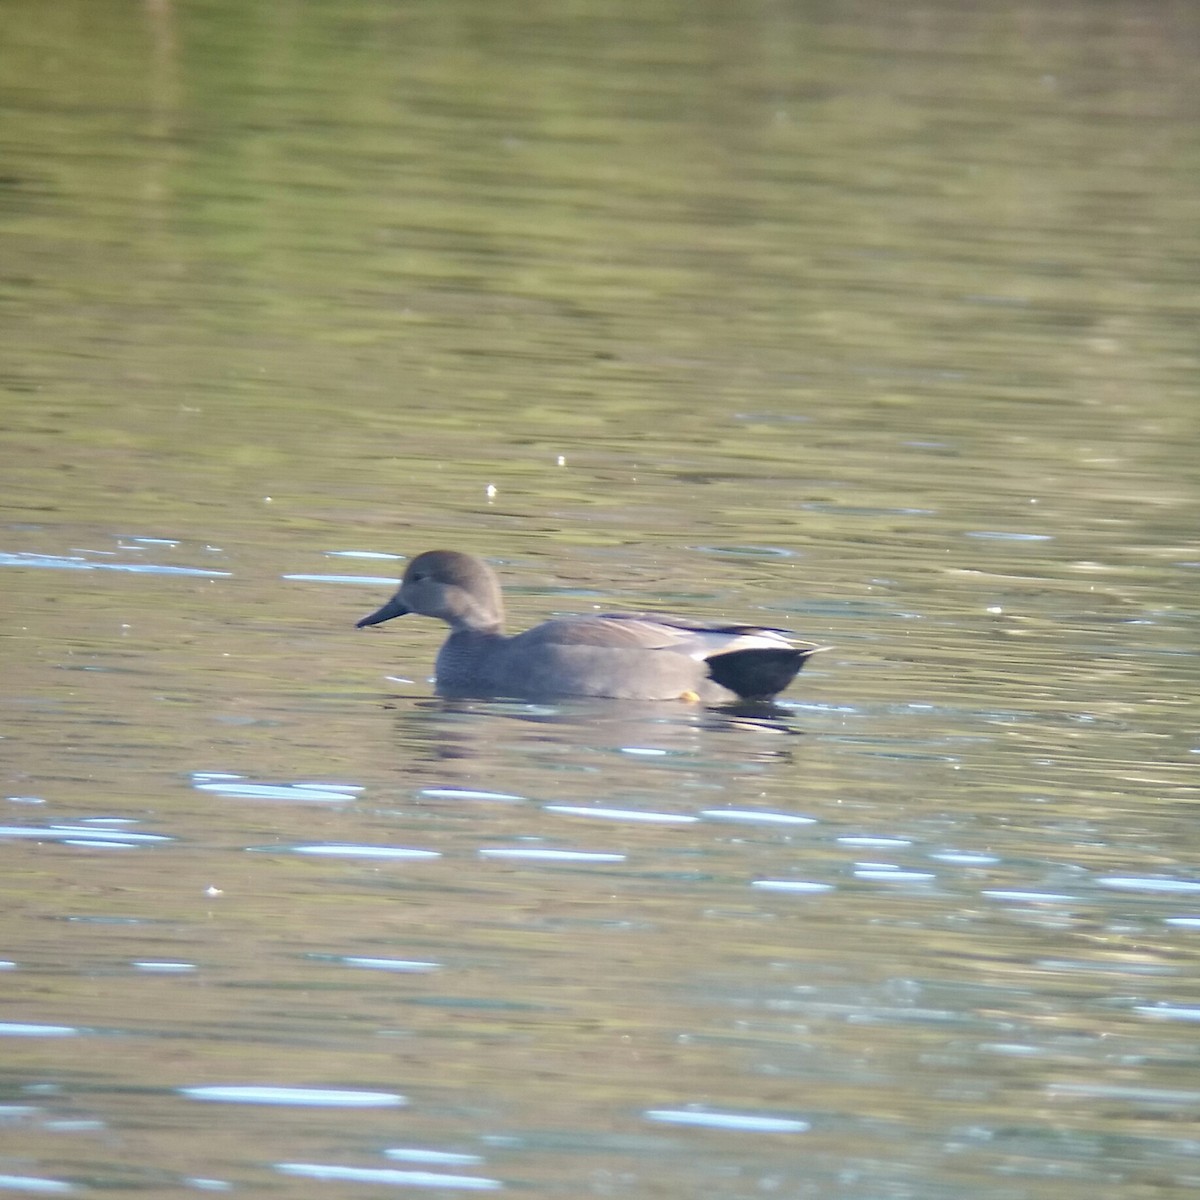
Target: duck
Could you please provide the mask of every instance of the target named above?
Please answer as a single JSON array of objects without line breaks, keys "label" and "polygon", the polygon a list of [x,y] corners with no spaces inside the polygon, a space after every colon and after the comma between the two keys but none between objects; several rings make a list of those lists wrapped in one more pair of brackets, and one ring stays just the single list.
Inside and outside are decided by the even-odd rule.
[{"label": "duck", "polygon": [[797,641],[786,630],[747,624],[729,624],[651,613],[622,612],[555,617],[516,635],[505,635],[502,588],[497,575],[482,558],[453,550],[428,550],[410,560],[397,591],[384,605],[355,623],[361,629],[414,613],[447,623],[450,630],[435,659],[435,685],[439,695],[546,700],[592,698],[659,701],[680,700],[703,703],[770,702],[789,685],[811,656],[827,647]]}]

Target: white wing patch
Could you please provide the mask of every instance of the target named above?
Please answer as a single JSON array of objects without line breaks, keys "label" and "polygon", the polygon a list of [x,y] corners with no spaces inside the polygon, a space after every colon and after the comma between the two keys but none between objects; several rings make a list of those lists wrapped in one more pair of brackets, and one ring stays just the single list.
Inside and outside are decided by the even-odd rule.
[{"label": "white wing patch", "polygon": [[681,631],[681,638],[676,647],[695,660],[702,661],[719,654],[755,649],[794,649],[792,644],[785,636],[770,630],[760,630],[736,632],[713,630],[699,630]]}]

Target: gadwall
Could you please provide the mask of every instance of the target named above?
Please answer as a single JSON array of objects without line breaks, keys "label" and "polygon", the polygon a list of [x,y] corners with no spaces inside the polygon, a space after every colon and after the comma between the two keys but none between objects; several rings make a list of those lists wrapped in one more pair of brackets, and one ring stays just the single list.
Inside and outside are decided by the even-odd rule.
[{"label": "gadwall", "polygon": [[502,633],[503,605],[500,583],[490,567],[474,555],[446,550],[424,551],[409,563],[396,594],[379,609],[356,623],[361,628],[411,613],[438,618],[449,624],[450,633],[436,656],[436,688],[442,694],[549,699],[567,697],[604,697],[643,700],[687,699],[717,702],[769,700],[789,685],[810,655],[824,647],[791,641],[784,631],[749,625],[731,625],[650,614],[624,613],[557,617],[510,638]]}]

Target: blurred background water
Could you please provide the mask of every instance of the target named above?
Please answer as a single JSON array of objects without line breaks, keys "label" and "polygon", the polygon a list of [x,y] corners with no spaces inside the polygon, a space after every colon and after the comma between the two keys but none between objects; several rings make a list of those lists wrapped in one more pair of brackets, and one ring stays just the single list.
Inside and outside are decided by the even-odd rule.
[{"label": "blurred background water", "polygon": [[[1175,3],[579,0],[518,5],[487,0],[59,0],[0,6],[0,680],[0,878],[0,1188],[36,1194],[353,1196],[393,1189],[635,1197],[1054,1200],[1192,1196],[1200,1182],[1197,545],[1200,8]],[[427,682],[440,631],[417,619],[356,633],[413,553],[438,545],[485,553],[504,576],[514,628],[558,612],[644,606],[781,625],[833,646],[760,718],[672,705],[442,703]]]}]

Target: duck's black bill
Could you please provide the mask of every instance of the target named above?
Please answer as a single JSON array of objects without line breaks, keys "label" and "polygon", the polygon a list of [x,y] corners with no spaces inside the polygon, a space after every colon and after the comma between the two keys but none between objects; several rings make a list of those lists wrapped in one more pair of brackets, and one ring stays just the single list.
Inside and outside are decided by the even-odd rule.
[{"label": "duck's black bill", "polygon": [[394,597],[375,612],[363,618],[356,623],[357,629],[381,623],[396,617],[408,614],[410,610],[395,597]]}]

